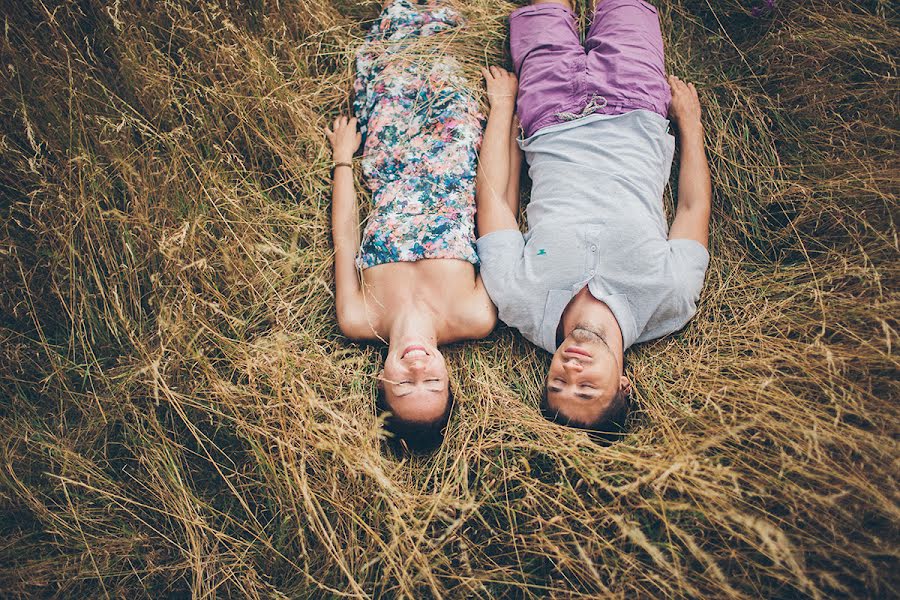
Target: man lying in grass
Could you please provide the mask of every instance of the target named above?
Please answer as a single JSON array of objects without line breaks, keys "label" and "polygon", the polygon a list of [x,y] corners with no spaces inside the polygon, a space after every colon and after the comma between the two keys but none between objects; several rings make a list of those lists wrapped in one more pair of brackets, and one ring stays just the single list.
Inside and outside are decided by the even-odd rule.
[{"label": "man lying in grass", "polygon": [[[349,339],[386,341],[388,350],[379,384],[379,408],[389,411],[388,428],[414,451],[426,450],[439,443],[451,406],[448,369],[437,345],[486,336],[496,324],[496,311],[475,268],[478,263],[474,231],[476,157],[484,126],[475,98],[467,91],[457,62],[445,55],[433,63],[416,55],[424,37],[459,26],[460,16],[452,9],[435,5],[420,6],[405,0],[388,1],[358,54],[354,108],[362,132],[356,130],[357,118],[338,117],[326,134],[333,148],[334,167],[332,221],[335,252],[336,305],[339,327]],[[360,244],[359,221],[351,161],[366,134],[361,167],[374,199]],[[518,177],[510,181],[509,197],[518,197]],[[509,160],[510,152],[504,148],[504,159]]]},{"label": "man lying in grass", "polygon": [[[540,0],[513,12],[510,20],[512,58],[518,78],[495,67],[485,73],[490,98],[517,95],[517,112],[524,131],[523,148],[534,185],[527,210],[528,232],[523,238],[517,227],[516,212],[503,195],[509,176],[502,144],[487,150],[493,127],[503,129],[511,118],[508,102],[492,107],[485,136],[484,156],[477,183],[478,252],[482,262],[481,275],[502,320],[521,331],[529,340],[553,354],[541,405],[546,416],[572,426],[615,433],[624,422],[631,384],[623,372],[624,352],[633,344],[657,338],[680,329],[695,313],[709,258],[707,245],[711,190],[698,95],[694,86],[664,75],[663,45],[656,9],[642,0],[601,0],[583,48],[569,2]],[[678,127],[681,150],[677,213],[669,229],[661,198],[670,173],[676,140],[667,132],[669,114]]]}]

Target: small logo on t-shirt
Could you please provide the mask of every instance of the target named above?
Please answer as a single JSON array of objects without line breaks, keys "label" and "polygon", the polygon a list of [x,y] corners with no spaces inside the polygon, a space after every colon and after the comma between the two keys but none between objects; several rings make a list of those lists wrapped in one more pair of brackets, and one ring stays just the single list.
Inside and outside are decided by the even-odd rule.
[{"label": "small logo on t-shirt", "polygon": [[540,248],[537,253],[538,256],[542,256],[547,254],[546,250],[542,248]]}]

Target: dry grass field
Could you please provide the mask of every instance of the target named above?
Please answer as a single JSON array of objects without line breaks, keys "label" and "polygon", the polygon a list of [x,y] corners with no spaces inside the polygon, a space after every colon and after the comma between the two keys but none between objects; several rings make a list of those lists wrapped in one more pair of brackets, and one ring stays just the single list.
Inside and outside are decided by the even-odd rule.
[{"label": "dry grass field", "polygon": [[[660,0],[669,69],[701,87],[715,192],[710,268],[699,314],[683,332],[630,352],[627,368],[637,387],[628,436],[608,448],[542,419],[537,410],[540,381],[550,359],[503,325],[485,340],[447,349],[456,403],[444,444],[429,457],[399,458],[386,452],[372,398],[382,350],[342,339],[334,315],[329,218],[330,155],[321,127],[350,104],[354,53],[379,6],[377,0],[5,0],[0,35],[0,596],[22,598],[586,597],[637,598],[890,598],[900,594],[898,252],[900,14],[888,0],[779,0],[770,12],[761,0]],[[515,4],[496,0],[456,1],[470,20],[467,30],[434,38],[432,51],[459,56],[476,90],[478,65],[506,62],[506,17]]]}]

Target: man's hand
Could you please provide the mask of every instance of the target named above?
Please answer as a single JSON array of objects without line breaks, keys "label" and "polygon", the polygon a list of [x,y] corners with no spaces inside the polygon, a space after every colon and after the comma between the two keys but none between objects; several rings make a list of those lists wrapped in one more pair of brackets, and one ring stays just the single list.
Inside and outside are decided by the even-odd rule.
[{"label": "man's hand", "polygon": [[672,97],[669,112],[670,116],[677,126],[681,135],[702,131],[701,108],[697,90],[693,83],[686,83],[676,76],[671,75],[667,78],[671,89]]},{"label": "man's hand", "polygon": [[332,128],[325,127],[325,134],[332,147],[334,161],[339,162],[351,162],[353,156],[361,144],[362,138],[361,133],[357,132],[357,119],[342,116],[335,119]]},{"label": "man's hand", "polygon": [[490,105],[493,110],[503,108],[508,108],[514,110],[516,97],[518,86],[518,82],[515,75],[497,66],[492,66],[488,68],[482,66],[481,70],[486,82],[487,93]]}]

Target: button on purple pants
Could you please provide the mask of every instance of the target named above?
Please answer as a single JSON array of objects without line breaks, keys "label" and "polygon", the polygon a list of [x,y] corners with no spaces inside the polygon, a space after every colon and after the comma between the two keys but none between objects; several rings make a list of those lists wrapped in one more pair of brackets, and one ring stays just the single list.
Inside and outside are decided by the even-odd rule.
[{"label": "button on purple pants", "polygon": [[672,93],[665,78],[663,44],[656,8],[642,0],[600,0],[583,47],[580,41],[572,11],[560,4],[540,4],[517,9],[510,15],[510,45],[515,70],[519,80],[517,113],[527,138],[543,128],[590,113],[619,114],[638,109],[651,110],[666,118]]}]

